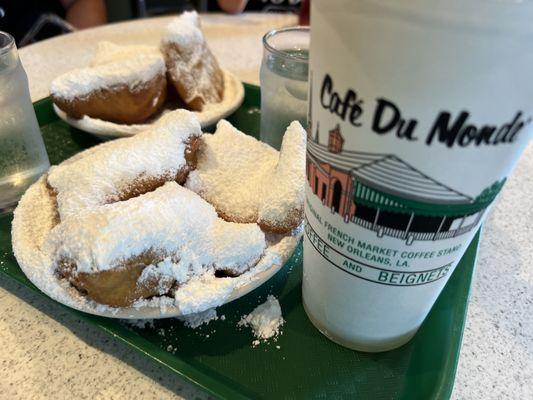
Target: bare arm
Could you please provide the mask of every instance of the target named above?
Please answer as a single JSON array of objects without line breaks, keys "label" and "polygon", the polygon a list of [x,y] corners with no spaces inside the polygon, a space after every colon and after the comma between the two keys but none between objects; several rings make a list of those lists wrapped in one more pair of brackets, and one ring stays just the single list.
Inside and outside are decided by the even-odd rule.
[{"label": "bare arm", "polygon": [[248,0],[217,0],[219,7],[224,11],[231,14],[236,14],[242,12],[246,6],[248,2]]},{"label": "bare arm", "polygon": [[77,28],[82,29],[104,24],[107,22],[107,12],[104,0],[60,0],[66,10],[66,20]]}]

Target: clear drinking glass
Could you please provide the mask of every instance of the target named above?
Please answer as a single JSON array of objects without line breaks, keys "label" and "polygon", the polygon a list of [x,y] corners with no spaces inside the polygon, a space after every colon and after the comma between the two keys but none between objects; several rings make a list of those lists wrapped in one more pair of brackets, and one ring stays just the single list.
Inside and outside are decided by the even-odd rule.
[{"label": "clear drinking glass", "polygon": [[12,209],[29,185],[36,181],[50,166],[49,162],[30,97],[27,77],[19,59],[17,49],[13,37],[6,33],[0,31],[0,213]]},{"label": "clear drinking glass", "polygon": [[261,140],[279,150],[283,135],[287,126],[294,120],[298,120],[305,128],[307,121],[308,67],[309,53],[309,27],[303,27],[299,26],[270,31],[263,38],[264,52],[260,74],[261,92]]}]

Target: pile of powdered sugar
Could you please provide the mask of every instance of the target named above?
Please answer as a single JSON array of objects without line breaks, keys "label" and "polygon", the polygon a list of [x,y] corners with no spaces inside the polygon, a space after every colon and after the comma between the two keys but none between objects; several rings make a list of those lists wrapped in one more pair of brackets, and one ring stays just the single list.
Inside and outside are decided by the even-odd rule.
[{"label": "pile of powdered sugar", "polygon": [[242,317],[237,326],[247,326],[251,328],[256,339],[251,343],[254,347],[261,343],[261,341],[267,341],[268,339],[275,338],[281,333],[280,329],[284,322],[282,315],[281,307],[278,300],[273,295],[269,295],[264,303],[255,308],[251,313]]}]

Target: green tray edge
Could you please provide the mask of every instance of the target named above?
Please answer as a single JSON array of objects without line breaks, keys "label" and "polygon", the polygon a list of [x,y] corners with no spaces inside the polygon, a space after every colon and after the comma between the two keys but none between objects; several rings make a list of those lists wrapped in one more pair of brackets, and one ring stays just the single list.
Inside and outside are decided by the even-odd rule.
[{"label": "green tray edge", "polygon": [[[125,328],[121,325],[112,325],[112,320],[83,313],[56,302],[71,313],[84,320],[96,326],[106,333],[124,343],[136,351],[172,371],[188,382],[203,390],[207,393],[221,399],[246,399],[255,398],[255,394],[232,381],[222,382],[181,359],[164,351],[131,330]],[[450,398],[455,380],[466,319],[472,281],[476,263],[480,232],[478,232],[473,239],[463,257],[462,261],[472,265],[471,272],[467,273],[466,280],[463,284],[467,291],[461,294],[461,307],[455,309],[461,316],[453,330],[453,338],[449,340],[458,344],[452,358],[448,355],[447,360],[452,362],[446,368],[449,372],[445,374],[447,379],[441,379],[437,386],[427,385],[431,382],[424,381],[417,382],[417,386],[406,385],[398,398],[402,399],[425,398],[446,399]],[[45,125],[59,119],[53,110],[51,99],[47,97],[35,102],[34,105],[39,125]],[[256,106],[260,103],[260,88],[255,85],[244,83],[246,96],[243,105]],[[51,300],[30,282],[21,271],[20,276],[14,276],[0,269],[0,273],[36,292]],[[259,132],[252,132],[256,137]],[[456,273],[457,269],[452,275],[451,280]],[[420,330],[424,330],[424,324]],[[416,393],[416,397],[412,396]]]},{"label": "green tray edge", "polygon": [[[449,280],[447,284],[459,274],[459,268],[464,267],[463,263],[468,263],[471,267],[470,273],[467,274],[466,281],[462,283],[466,289],[465,293],[461,293],[461,302],[459,323],[453,328],[453,335],[457,336],[452,340],[458,343],[450,363],[450,357],[446,357],[448,362],[444,363],[444,370],[449,370],[448,379],[441,379],[440,383],[432,389],[423,381],[419,383],[421,387],[415,388],[422,392],[423,396],[416,397],[409,391],[413,389],[411,386],[406,386],[400,396],[401,400],[410,400],[416,398],[425,399],[430,399],[429,390],[434,394],[433,399],[440,400],[450,399],[452,394],[458,366],[465,326],[467,318],[469,302],[471,295],[473,278],[476,270],[479,247],[479,243],[482,233],[482,228],[480,228],[473,238],[464,254]],[[426,326],[426,322],[431,318],[432,309],[417,334],[418,337],[424,337],[426,341],[430,340],[428,335],[424,335],[424,330]],[[442,296],[440,294],[435,303],[436,306]],[[446,289],[446,285],[441,293]],[[456,307],[455,311],[459,311]]]}]

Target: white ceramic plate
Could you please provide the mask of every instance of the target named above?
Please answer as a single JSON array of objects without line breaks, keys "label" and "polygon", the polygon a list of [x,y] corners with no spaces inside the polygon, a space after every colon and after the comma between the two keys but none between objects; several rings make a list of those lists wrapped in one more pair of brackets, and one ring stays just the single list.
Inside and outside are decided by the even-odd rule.
[{"label": "white ceramic plate", "polygon": [[[115,138],[132,136],[139,132],[149,128],[152,124],[156,123],[161,116],[173,110],[168,109],[164,109],[161,113],[150,119],[148,123],[129,125],[110,122],[86,116],[80,119],[75,119],[68,116],[64,112],[54,105],[54,110],[61,119],[70,125],[78,129],[92,134],[103,140],[107,140]],[[244,87],[237,77],[227,70],[223,70],[224,76],[224,97],[222,102],[214,104],[207,104],[203,111],[199,112],[195,112],[202,128],[212,125],[231,114],[241,105],[244,98]]]},{"label": "white ceramic plate", "polygon": [[[139,307],[112,308],[100,305],[82,295],[67,282],[55,276],[51,260],[43,244],[46,237],[55,224],[55,204],[46,187],[45,176],[30,187],[21,199],[15,213],[12,229],[13,250],[21,269],[32,283],[51,298],[65,305],[81,311],[96,315],[114,318],[139,319],[167,318],[181,316],[180,304],[172,303],[159,304],[157,300]],[[196,312],[201,312],[213,307],[222,305],[245,295],[264,283],[279,271],[292,254],[300,239],[302,232],[301,227],[291,235],[268,237],[268,246],[263,257],[256,266],[238,278],[215,278],[229,281],[216,281],[220,283],[226,282],[230,286],[214,289],[209,285],[209,290],[221,290],[224,294],[213,304],[213,299],[194,301]],[[76,155],[64,163],[71,162],[106,144],[104,143]]]}]

